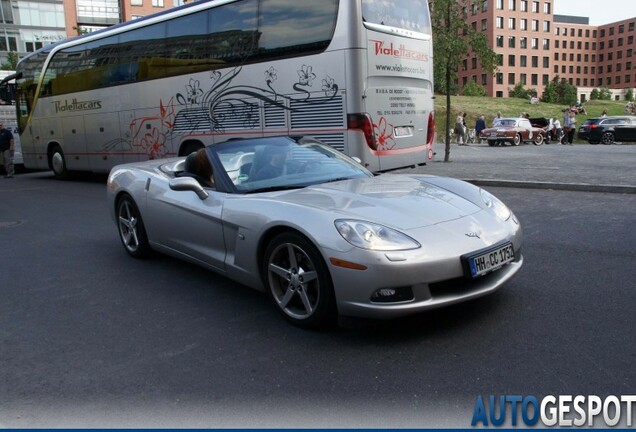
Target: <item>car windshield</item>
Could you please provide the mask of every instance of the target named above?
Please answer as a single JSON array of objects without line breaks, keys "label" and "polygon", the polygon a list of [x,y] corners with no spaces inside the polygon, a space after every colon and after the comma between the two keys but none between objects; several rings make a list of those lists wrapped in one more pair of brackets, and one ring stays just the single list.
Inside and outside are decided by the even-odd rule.
[{"label": "car windshield", "polygon": [[238,192],[248,193],[299,188],[327,182],[360,177],[372,177],[373,174],[351,159],[334,149],[314,140],[297,142],[284,136],[252,140],[237,140],[211,146],[209,150],[219,161]]},{"label": "car windshield", "polygon": [[510,119],[502,119],[504,120],[499,120],[495,123],[495,127],[510,127],[515,126],[516,122],[516,120]]}]

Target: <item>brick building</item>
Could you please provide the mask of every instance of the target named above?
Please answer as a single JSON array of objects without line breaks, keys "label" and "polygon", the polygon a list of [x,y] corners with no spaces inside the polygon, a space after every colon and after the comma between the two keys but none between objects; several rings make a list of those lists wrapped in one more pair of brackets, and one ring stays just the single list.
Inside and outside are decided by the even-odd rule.
[{"label": "brick building", "polygon": [[556,77],[563,78],[578,88],[579,100],[587,100],[593,88],[608,87],[615,99],[623,99],[627,89],[634,88],[636,81],[636,70],[634,66],[635,34],[636,17],[600,26],[589,25],[589,18],[559,15],[553,15],[554,4],[560,0],[482,0],[477,2],[462,0],[466,6],[465,11],[470,24],[473,28],[486,34],[491,48],[498,54],[498,71],[493,76],[484,72],[475,55],[467,56],[459,72],[459,90],[471,80],[484,86],[489,96],[507,97],[510,90],[520,83],[527,89],[536,89],[539,96],[543,93],[546,84]]}]

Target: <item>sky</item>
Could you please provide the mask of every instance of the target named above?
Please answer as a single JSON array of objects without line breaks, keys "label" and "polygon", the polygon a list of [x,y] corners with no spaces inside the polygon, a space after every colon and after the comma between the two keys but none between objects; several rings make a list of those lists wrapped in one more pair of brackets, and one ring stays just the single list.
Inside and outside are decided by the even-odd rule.
[{"label": "sky", "polygon": [[590,18],[589,25],[603,25],[630,18],[636,17],[636,0],[554,0],[554,14],[561,15],[570,15],[586,17]]}]

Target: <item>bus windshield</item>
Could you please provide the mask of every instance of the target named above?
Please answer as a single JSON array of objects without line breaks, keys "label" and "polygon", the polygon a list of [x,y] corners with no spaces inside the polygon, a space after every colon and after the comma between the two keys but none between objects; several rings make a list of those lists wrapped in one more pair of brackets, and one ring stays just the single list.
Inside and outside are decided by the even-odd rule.
[{"label": "bus windshield", "polygon": [[370,23],[412,31],[427,34],[431,34],[431,24],[429,19],[428,6],[427,0],[362,0],[363,19],[366,23]]}]

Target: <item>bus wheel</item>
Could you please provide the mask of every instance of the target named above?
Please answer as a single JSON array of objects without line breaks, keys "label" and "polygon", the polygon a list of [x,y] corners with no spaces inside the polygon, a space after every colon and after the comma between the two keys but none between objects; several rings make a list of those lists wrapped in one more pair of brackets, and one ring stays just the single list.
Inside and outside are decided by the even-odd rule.
[{"label": "bus wheel", "polygon": [[53,171],[56,178],[60,179],[64,179],[68,177],[68,172],[66,168],[66,164],[64,154],[60,146],[56,144],[53,148],[50,154],[49,163]]}]

